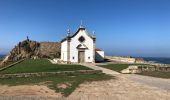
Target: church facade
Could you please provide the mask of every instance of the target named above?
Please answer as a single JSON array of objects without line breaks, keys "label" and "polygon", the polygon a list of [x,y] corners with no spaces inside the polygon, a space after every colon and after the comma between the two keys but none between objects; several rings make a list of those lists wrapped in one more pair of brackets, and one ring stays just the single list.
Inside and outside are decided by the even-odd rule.
[{"label": "church facade", "polygon": [[84,27],[80,26],[80,27],[77,31],[77,32],[72,35],[71,37],[70,32],[68,29],[67,37],[61,41],[61,60],[66,62],[75,63],[94,63],[95,61],[95,47],[96,37],[94,33],[91,37],[88,33]]}]

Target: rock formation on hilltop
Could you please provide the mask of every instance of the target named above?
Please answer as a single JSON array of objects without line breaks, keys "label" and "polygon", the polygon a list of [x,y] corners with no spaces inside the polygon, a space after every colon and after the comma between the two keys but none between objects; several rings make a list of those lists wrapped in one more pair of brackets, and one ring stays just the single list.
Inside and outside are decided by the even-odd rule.
[{"label": "rock formation on hilltop", "polygon": [[58,42],[40,42],[39,53],[38,52],[38,57],[43,58],[60,58],[61,50],[61,44]]},{"label": "rock formation on hilltop", "polygon": [[31,58],[33,56],[38,56],[38,55],[40,44],[39,42],[29,40],[28,38],[27,40],[25,40],[21,42],[17,43],[19,44],[13,48],[7,56],[8,56],[8,60],[13,61],[17,61],[24,58]]},{"label": "rock formation on hilltop", "polygon": [[17,61],[21,59],[28,58],[59,58],[60,56],[60,50],[61,52],[60,47],[61,49],[60,43],[56,42],[38,42],[30,40],[27,37],[27,39],[23,41],[18,43],[9,53],[3,60],[2,63],[4,63],[10,61]]}]

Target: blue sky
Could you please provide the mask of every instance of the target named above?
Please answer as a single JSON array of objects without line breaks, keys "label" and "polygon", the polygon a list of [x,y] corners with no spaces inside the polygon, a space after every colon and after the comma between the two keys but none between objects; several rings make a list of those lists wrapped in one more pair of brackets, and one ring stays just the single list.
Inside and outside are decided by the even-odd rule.
[{"label": "blue sky", "polygon": [[68,28],[70,28],[73,33],[78,29],[81,20],[83,20],[83,24],[91,35],[92,31],[96,31],[97,41],[97,47],[103,49],[107,55],[141,56],[158,57],[170,57],[170,0],[0,0],[0,54],[6,53],[10,51],[19,41],[26,39],[26,36],[29,35],[30,39],[40,41],[60,41],[66,34]]}]

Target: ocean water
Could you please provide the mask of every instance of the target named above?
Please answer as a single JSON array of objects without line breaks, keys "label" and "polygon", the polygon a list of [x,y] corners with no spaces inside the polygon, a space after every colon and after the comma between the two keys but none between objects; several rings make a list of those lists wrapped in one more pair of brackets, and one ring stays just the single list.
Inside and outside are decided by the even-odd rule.
[{"label": "ocean water", "polygon": [[158,57],[144,57],[143,56],[144,60],[158,63],[166,64],[170,64],[170,58]]},{"label": "ocean water", "polygon": [[2,60],[5,55],[0,55],[0,60]]},{"label": "ocean water", "polygon": [[[141,57],[146,61],[147,61],[159,63],[166,64],[170,64],[170,58],[160,57]],[[5,56],[6,55],[0,55],[0,60],[2,60]]]}]

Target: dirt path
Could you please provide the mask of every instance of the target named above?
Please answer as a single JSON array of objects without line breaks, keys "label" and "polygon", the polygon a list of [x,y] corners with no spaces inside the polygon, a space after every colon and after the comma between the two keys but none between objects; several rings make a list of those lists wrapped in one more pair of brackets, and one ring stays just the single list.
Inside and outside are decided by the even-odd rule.
[{"label": "dirt path", "polygon": [[[121,74],[117,72],[104,68],[90,64],[83,64],[83,65],[93,69],[96,70],[102,70],[103,72],[103,73],[111,75],[116,76],[116,79],[114,79],[107,81],[94,82],[90,83],[83,84],[77,89],[69,96],[68,100],[114,100],[112,99],[117,100],[167,100],[170,98],[170,94],[169,87],[170,89],[169,82],[169,81],[162,79],[158,79],[157,81],[157,78],[149,77],[146,78],[142,76],[136,75],[132,75],[132,76],[124,74]],[[155,81],[156,83],[157,84],[153,85]],[[162,87],[161,89],[158,87]],[[164,89],[167,88],[168,86],[168,89]]]},{"label": "dirt path", "polygon": [[66,100],[62,98],[57,99],[59,98],[57,98],[43,97],[37,96],[27,96],[21,95],[23,96],[0,96],[0,100]]},{"label": "dirt path", "polygon": [[163,90],[170,91],[170,79],[165,79],[152,77],[139,75],[133,74],[126,74],[128,75],[124,75],[124,76],[133,81],[146,85],[154,87],[156,87]]},{"label": "dirt path", "polygon": [[102,72],[106,74],[113,75],[113,76],[116,75],[121,74],[115,71],[112,71],[112,70],[101,67],[97,66],[94,64],[90,64],[84,63],[86,64],[80,64],[82,65],[95,70],[102,70]]},{"label": "dirt path", "polygon": [[114,76],[117,75],[115,76],[120,76],[120,75],[125,77],[131,80],[132,81],[137,82],[141,84],[153,87],[161,88],[159,89],[170,91],[170,79],[165,79],[152,77],[140,75],[134,74],[121,74],[112,70],[111,70],[104,68],[91,64],[83,64],[83,65],[93,69],[96,70],[101,70],[104,72],[102,73],[109,74]]},{"label": "dirt path", "polygon": [[40,97],[47,98],[62,98],[62,95],[60,93],[56,93],[55,91],[50,89],[46,86],[42,85],[26,85],[14,86],[0,85],[0,100],[2,100],[2,98],[6,98],[5,100],[8,100],[7,98],[10,98],[8,99],[11,100],[10,97],[17,98],[16,100],[20,98],[32,98],[30,97],[34,98],[32,97],[37,98],[42,98]]},{"label": "dirt path", "polygon": [[145,85],[139,84],[135,82],[131,81],[126,78],[120,76],[116,78],[116,80],[114,79],[106,81],[102,81],[98,82],[86,83],[79,86],[81,87],[77,89],[66,99],[69,100],[168,100],[170,97],[170,92],[168,91],[160,91],[160,89],[154,87],[150,87]]}]

